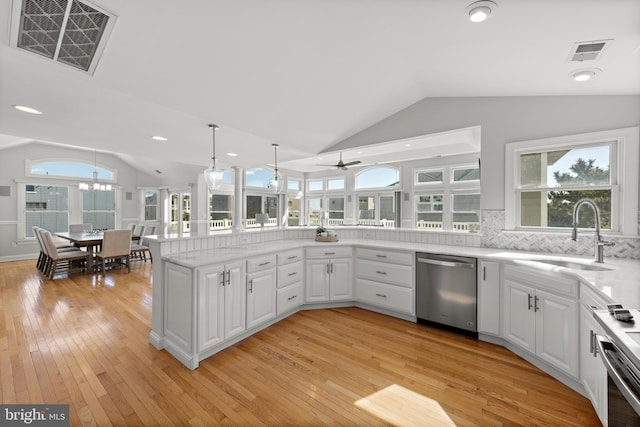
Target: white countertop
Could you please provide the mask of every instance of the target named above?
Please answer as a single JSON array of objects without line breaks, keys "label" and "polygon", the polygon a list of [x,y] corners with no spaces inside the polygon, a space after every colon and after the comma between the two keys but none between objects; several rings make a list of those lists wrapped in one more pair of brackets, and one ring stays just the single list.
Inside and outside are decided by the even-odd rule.
[{"label": "white countertop", "polygon": [[586,264],[594,264],[592,257],[569,257],[560,255],[460,246],[454,246],[393,241],[357,239],[348,239],[335,242],[316,242],[309,238],[308,240],[280,240],[229,247],[202,250],[166,255],[162,259],[189,268],[196,268],[214,264],[221,264],[242,258],[263,255],[301,248],[312,247],[345,246],[363,247],[414,252],[422,252],[475,257],[486,261],[507,262],[536,268],[576,278],[583,283],[589,284],[611,303],[620,303],[626,308],[640,308],[640,260],[606,258],[603,266],[611,269],[604,271],[590,271],[547,264],[535,261],[549,259],[575,261]]}]

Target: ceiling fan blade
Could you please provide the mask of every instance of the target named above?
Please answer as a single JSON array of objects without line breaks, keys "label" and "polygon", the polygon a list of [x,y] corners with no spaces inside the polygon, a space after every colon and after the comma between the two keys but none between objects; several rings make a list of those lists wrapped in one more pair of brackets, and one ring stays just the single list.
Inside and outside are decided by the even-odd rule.
[{"label": "ceiling fan blade", "polygon": [[353,161],[342,164],[345,166],[349,166],[361,163],[361,161],[357,160],[359,161]]}]

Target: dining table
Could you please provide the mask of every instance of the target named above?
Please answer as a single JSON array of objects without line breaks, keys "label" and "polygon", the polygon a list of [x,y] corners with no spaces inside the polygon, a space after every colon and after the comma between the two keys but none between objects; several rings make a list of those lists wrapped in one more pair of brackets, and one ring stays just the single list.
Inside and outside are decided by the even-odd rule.
[{"label": "dining table", "polygon": [[[90,231],[88,232],[83,231],[79,232],[59,232],[55,233],[56,236],[69,241],[80,247],[86,247],[87,252],[91,254],[91,266],[93,270],[93,255],[96,248],[101,246],[104,235],[103,231]],[[133,236],[131,240],[138,240],[140,236]]]}]

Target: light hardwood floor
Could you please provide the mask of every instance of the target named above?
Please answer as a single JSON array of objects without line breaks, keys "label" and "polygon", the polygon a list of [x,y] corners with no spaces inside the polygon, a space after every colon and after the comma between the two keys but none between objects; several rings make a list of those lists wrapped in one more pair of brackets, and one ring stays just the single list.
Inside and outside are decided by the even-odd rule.
[{"label": "light hardwood floor", "polygon": [[0,394],[2,403],[69,403],[72,425],[307,425],[330,424],[353,425],[433,425],[482,426],[523,425],[592,426],[600,425],[589,401],[502,347],[355,308],[304,311],[298,313],[202,362],[197,370],[190,371],[164,351],[158,351],[147,342],[151,320],[151,265],[143,262],[132,262],[132,272],[108,272],[106,276],[75,275],[50,281],[37,272],[34,261],[0,262]]}]

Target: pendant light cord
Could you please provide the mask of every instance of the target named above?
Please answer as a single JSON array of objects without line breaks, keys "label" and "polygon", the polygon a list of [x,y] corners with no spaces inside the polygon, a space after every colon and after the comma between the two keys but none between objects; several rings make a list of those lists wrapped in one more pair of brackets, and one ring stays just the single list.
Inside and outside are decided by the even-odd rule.
[{"label": "pendant light cord", "polygon": [[209,124],[209,127],[212,128],[213,137],[212,140],[213,141],[212,146],[212,157],[213,167],[215,168],[216,159],[215,144],[215,135],[216,131],[218,128],[218,126],[214,124]]}]

